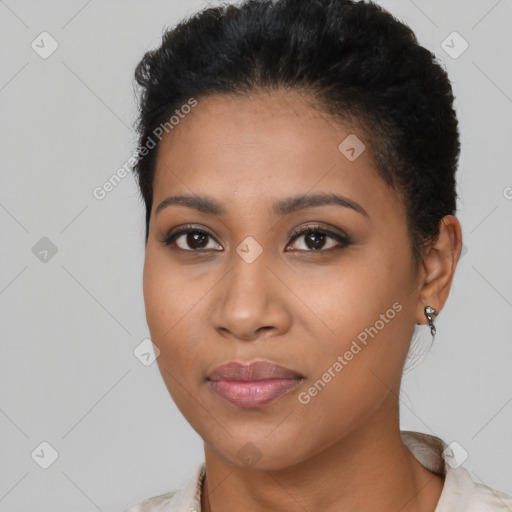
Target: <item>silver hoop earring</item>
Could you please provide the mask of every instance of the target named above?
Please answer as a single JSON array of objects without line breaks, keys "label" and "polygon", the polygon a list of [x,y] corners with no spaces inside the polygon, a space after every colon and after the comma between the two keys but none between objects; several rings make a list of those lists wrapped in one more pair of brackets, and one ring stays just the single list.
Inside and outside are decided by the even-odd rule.
[{"label": "silver hoop earring", "polygon": [[438,311],[430,306],[426,306],[424,309],[424,312],[428,322],[429,327],[430,327],[432,337],[432,341],[433,343],[436,333],[436,329],[434,324],[434,320],[437,315],[438,315]]}]

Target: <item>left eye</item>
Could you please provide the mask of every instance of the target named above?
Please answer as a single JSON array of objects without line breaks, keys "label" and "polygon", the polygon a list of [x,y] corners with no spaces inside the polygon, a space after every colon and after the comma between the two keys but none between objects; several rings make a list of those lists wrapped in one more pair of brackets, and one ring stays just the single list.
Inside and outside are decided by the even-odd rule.
[{"label": "left eye", "polygon": [[[347,238],[325,230],[321,230],[317,228],[306,228],[295,235],[292,241],[294,241],[304,237],[304,241],[301,247],[295,247],[294,250],[311,251],[327,250],[336,247],[336,245],[344,247],[343,246],[348,245],[349,242]],[[330,239],[331,242],[327,244],[329,246],[325,248],[326,241]],[[291,245],[297,245],[295,243]]]}]

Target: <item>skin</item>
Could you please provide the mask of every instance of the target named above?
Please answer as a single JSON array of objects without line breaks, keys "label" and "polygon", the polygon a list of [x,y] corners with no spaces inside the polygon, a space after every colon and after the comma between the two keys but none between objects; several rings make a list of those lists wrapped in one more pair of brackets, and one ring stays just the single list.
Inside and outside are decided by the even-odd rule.
[{"label": "skin", "polygon": [[[439,239],[424,251],[422,264],[415,268],[402,200],[377,174],[369,146],[355,161],[349,161],[337,147],[352,132],[365,142],[362,130],[338,123],[318,112],[306,98],[294,92],[277,91],[242,97],[212,96],[200,99],[197,106],[159,143],[153,201],[143,278],[146,315],[153,343],[161,350],[157,361],[166,386],[183,415],[204,441],[206,478],[201,497],[203,511],[317,511],[434,511],[444,480],[423,467],[401,442],[397,403],[402,371],[415,323],[426,324],[425,305],[441,310],[447,298],[461,249],[461,225],[453,215],[441,220]],[[232,360],[251,361],[265,358],[305,376],[298,387],[262,408],[241,409],[213,393],[206,379],[212,368]],[[297,398],[329,369],[364,329],[371,326],[396,302],[403,307],[321,391],[305,405]],[[272,211],[273,202],[301,193],[336,193],[358,203],[368,215],[334,204],[311,207],[281,216]],[[215,198],[226,210],[225,215],[208,214],[182,205],[171,205],[156,213],[157,206],[168,196],[182,194]],[[312,225],[349,235],[351,242],[347,246],[328,236],[316,251],[303,234],[293,240],[297,227]],[[161,241],[172,228],[189,223],[210,234],[201,246],[183,235],[167,246]],[[250,235],[264,250],[251,264],[238,255],[235,249]],[[250,465],[236,454],[247,451],[249,442],[258,457]]]}]

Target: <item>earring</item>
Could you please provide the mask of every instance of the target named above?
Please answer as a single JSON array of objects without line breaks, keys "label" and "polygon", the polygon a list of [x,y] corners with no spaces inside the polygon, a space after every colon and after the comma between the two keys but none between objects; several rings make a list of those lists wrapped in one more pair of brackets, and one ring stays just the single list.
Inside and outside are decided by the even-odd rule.
[{"label": "earring", "polygon": [[425,315],[428,321],[428,324],[430,328],[432,337],[432,343],[434,340],[434,338],[436,334],[436,329],[434,323],[434,318],[438,315],[438,311],[430,306],[425,306],[424,311]]}]

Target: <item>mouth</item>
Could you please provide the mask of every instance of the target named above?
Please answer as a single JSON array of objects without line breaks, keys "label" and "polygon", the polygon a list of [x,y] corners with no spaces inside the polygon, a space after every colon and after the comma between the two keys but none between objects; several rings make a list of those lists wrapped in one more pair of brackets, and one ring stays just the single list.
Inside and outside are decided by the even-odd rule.
[{"label": "mouth", "polygon": [[210,387],[216,394],[236,406],[242,408],[252,408],[264,406],[274,401],[294,389],[303,381],[304,377],[296,372],[270,361],[258,361],[248,364],[234,361],[215,368],[207,377]]}]

